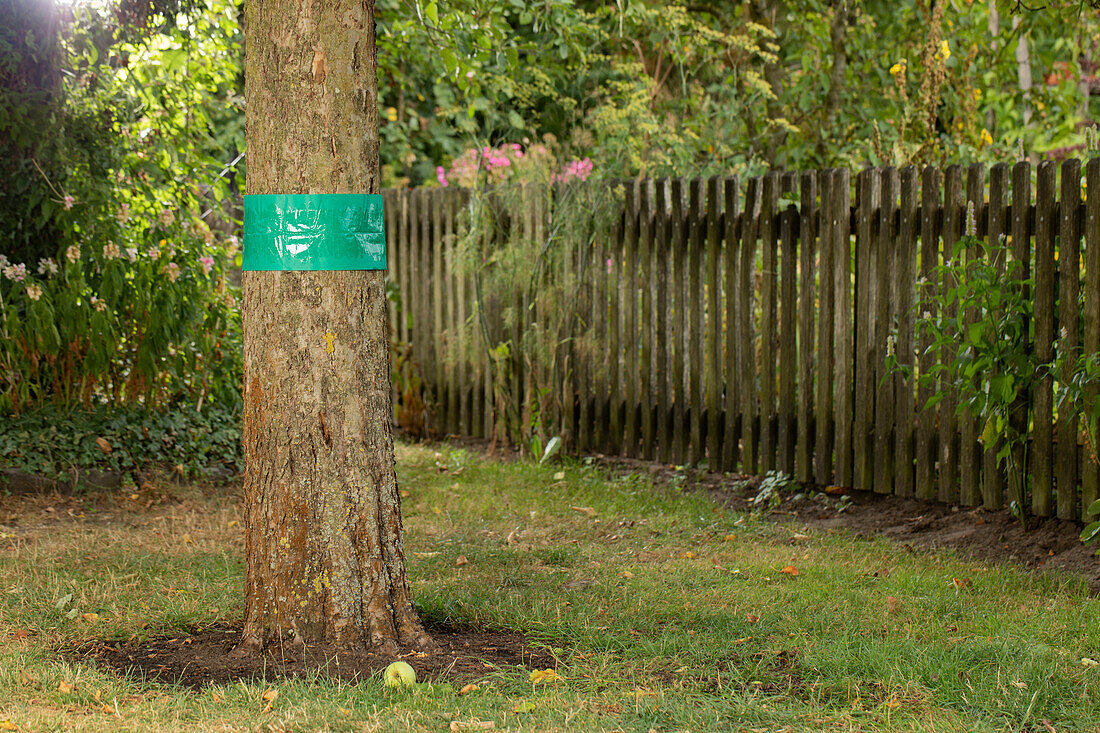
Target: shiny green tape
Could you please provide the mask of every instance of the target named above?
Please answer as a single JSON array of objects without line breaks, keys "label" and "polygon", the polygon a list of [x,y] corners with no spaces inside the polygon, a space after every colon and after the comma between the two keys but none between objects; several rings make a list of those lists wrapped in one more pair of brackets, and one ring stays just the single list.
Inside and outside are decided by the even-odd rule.
[{"label": "shiny green tape", "polygon": [[243,270],[318,271],[353,270],[385,270],[387,265],[382,196],[362,194],[278,194],[274,195],[248,195],[244,197]]}]

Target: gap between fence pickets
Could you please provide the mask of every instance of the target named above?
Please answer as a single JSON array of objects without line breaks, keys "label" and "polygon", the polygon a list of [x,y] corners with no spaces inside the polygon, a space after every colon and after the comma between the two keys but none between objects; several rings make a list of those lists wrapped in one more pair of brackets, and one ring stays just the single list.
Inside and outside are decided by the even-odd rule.
[{"label": "gap between fence pickets", "polygon": [[[935,287],[935,269],[963,232],[969,203],[980,239],[1001,239],[1033,280],[1034,348],[1042,360],[1069,342],[1092,354],[1100,346],[1100,197],[1082,197],[1082,185],[1100,191],[1100,161],[1076,162],[935,168],[869,169],[853,177],[845,170],[768,174],[758,178],[660,179],[529,188],[520,199],[524,211],[501,212],[468,190],[386,190],[391,279],[401,292],[389,319],[395,338],[408,344],[420,370],[435,432],[500,436],[499,425],[509,411],[523,422],[540,424],[542,437],[561,435],[571,451],[613,452],[676,464],[704,464],[712,470],[759,472],[775,469],[804,480],[992,508],[1015,505],[1039,514],[1079,519],[1100,492],[1100,477],[1087,445],[1078,445],[1081,426],[1067,411],[1056,411],[1053,374],[1040,383],[1034,395],[1026,493],[1006,475],[993,447],[979,442],[984,427],[965,414],[956,419],[951,391],[935,410],[922,409],[931,393],[909,376],[885,371],[884,355],[896,349],[920,372],[933,368],[915,325]],[[496,218],[482,237],[482,254],[508,245],[514,235],[559,243],[546,249],[548,288],[571,282],[560,307],[575,309],[570,328],[536,353],[521,353],[528,328],[549,318],[544,305],[520,292],[503,304],[478,292],[478,273],[459,270],[460,244],[474,214]],[[562,223],[596,205],[595,186],[605,186],[603,199],[621,207],[612,227],[563,252]],[[494,374],[489,351],[505,341],[514,348]],[[505,330],[502,307],[514,307],[519,314]],[[1055,313],[1055,291],[1068,294]],[[970,325],[978,313],[959,314]]]}]

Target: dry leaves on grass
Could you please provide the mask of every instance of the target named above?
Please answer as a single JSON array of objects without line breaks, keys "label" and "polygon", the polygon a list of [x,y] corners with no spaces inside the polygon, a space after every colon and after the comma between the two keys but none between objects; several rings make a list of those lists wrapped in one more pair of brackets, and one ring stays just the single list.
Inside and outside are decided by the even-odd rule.
[{"label": "dry leaves on grass", "polygon": [[535,670],[530,673],[529,680],[534,684],[545,682],[555,682],[564,680],[565,679],[554,670],[550,669],[544,669],[542,670]]},{"label": "dry leaves on grass", "polygon": [[9,719],[0,720],[0,731],[16,731],[20,728]]},{"label": "dry leaves on grass", "polygon": [[797,568],[791,565],[787,565],[779,572],[793,576],[799,576],[800,572]]},{"label": "dry leaves on grass", "polygon": [[583,514],[591,518],[595,518],[597,514],[596,510],[592,507],[588,506],[571,506],[572,510]]}]

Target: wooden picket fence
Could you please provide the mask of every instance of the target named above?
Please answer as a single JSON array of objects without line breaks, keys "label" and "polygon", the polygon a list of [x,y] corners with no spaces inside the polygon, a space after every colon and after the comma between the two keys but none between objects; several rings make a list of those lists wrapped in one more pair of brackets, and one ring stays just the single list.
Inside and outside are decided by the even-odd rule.
[{"label": "wooden picket fence", "polygon": [[[506,201],[457,189],[386,190],[390,277],[401,295],[390,316],[396,338],[409,343],[426,385],[437,431],[506,439],[499,427],[506,409],[547,437],[558,434],[573,452],[593,451],[756,474],[778,469],[801,480],[993,509],[1017,504],[1040,516],[1081,517],[1100,489],[1100,473],[1074,418],[1054,405],[1054,377],[1047,377],[1034,392],[1028,485],[1008,481],[974,419],[956,416],[955,398],[922,410],[933,391],[886,367],[888,348],[895,348],[899,361],[927,374],[933,365],[915,330],[915,302],[938,287],[934,271],[963,233],[968,201],[975,207],[978,237],[1010,242],[1011,255],[1034,280],[1034,350],[1049,360],[1059,338],[1093,353],[1100,348],[1100,160],[1080,162],[934,168],[893,168],[769,174],[758,178],[665,179],[526,188]],[[538,287],[503,295],[483,291],[480,268],[501,268],[492,256],[514,241],[533,243],[574,242],[546,266]],[[599,194],[613,210],[606,226],[594,224],[580,237],[559,237],[567,217],[572,226]],[[473,246],[468,236],[479,207],[495,210],[494,226]],[[565,296],[547,304],[536,296],[545,288]],[[540,334],[542,346],[531,348],[530,333]]]}]

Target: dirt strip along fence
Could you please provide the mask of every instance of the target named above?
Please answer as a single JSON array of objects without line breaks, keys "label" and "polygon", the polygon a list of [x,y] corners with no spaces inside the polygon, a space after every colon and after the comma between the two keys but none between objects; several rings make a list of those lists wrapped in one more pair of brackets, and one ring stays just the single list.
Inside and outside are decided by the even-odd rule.
[{"label": "dirt strip along fence", "polygon": [[[957,415],[953,395],[924,410],[933,390],[887,366],[887,348],[895,347],[899,363],[928,374],[934,365],[915,324],[921,296],[937,288],[935,269],[963,233],[968,201],[974,204],[979,238],[1008,242],[1011,256],[1033,280],[1032,349],[1047,359],[1060,338],[1090,353],[1100,349],[1100,160],[992,166],[849,170],[770,174],[752,178],[670,179],[515,187],[474,194],[458,188],[386,190],[389,275],[401,295],[390,311],[395,339],[408,343],[425,383],[434,431],[515,441],[523,429],[545,441],[557,434],[571,453],[591,451],[756,475],[778,469],[800,480],[990,509],[1019,505],[1038,515],[1077,519],[1098,495],[1100,474],[1074,417],[1057,411],[1053,376],[1034,389],[1028,484],[1008,482],[993,445],[983,445],[977,420]],[[538,273],[500,289],[509,268]]]}]

